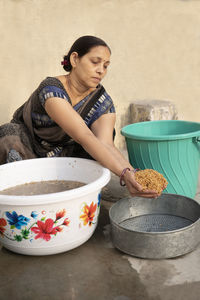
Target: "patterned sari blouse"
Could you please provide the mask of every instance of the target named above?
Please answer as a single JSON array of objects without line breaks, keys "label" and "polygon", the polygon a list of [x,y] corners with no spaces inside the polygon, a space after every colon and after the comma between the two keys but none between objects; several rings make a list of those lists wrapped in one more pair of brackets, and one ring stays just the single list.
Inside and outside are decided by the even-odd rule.
[{"label": "patterned sari blouse", "polygon": [[[38,157],[61,156],[71,156],[76,149],[80,146],[58,126],[48,115],[44,108],[45,101],[50,98],[55,97],[64,99],[72,105],[70,98],[68,94],[60,80],[54,77],[48,77],[43,80],[27,101],[14,113],[12,122],[24,124],[29,131],[34,151]],[[112,100],[103,87],[100,84],[97,89],[76,104],[73,108],[83,119],[86,125],[90,128],[93,123],[104,114],[111,113],[115,113],[115,108]]]},{"label": "patterned sari blouse", "polygon": [[[62,83],[61,83],[59,79],[52,77],[47,77],[40,85],[38,89],[38,96],[39,102],[44,108],[45,101],[49,98],[57,97],[64,99],[72,105],[70,98]],[[115,108],[112,100],[110,96],[105,91],[101,97],[97,101],[93,107],[89,115],[85,117],[84,121],[85,121],[86,125],[90,128],[94,121],[95,121],[105,113],[115,113]],[[33,110],[32,115],[32,120],[36,127],[44,126],[47,127],[55,126],[55,122],[49,117],[45,111],[39,113]],[[78,114],[80,109],[90,96],[88,95],[74,106],[72,107]]]}]

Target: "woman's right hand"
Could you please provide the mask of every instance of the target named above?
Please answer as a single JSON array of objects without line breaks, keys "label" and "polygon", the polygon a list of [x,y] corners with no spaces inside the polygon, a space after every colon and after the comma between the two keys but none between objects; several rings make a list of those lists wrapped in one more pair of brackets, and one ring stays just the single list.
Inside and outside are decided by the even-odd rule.
[{"label": "woman's right hand", "polygon": [[159,196],[157,192],[158,191],[146,190],[144,192],[140,184],[137,183],[135,179],[135,173],[132,171],[127,170],[123,176],[123,180],[131,196],[135,197],[152,198],[156,198]]}]

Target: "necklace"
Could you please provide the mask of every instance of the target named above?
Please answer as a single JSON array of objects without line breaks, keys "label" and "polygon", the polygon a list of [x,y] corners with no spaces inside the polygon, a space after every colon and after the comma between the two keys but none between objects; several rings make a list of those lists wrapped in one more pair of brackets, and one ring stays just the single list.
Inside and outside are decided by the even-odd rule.
[{"label": "necklace", "polygon": [[71,75],[66,75],[66,85],[67,91],[73,106],[75,105],[82,100],[92,92],[92,90],[88,88],[85,92],[80,93],[76,88],[71,81],[70,76]]}]

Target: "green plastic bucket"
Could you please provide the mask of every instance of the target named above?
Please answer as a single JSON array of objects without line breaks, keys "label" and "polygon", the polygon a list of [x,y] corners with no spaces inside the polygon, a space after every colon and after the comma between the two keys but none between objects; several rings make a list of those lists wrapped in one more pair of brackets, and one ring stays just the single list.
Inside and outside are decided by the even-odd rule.
[{"label": "green plastic bucket", "polygon": [[135,168],[145,169],[147,168],[156,170],[162,174],[168,180],[168,185],[164,192],[182,195],[192,198],[195,196],[197,189],[199,168],[200,148],[200,123],[176,120],[164,120],[160,121],[150,121],[131,124],[122,128],[121,133],[125,137],[130,164]]}]

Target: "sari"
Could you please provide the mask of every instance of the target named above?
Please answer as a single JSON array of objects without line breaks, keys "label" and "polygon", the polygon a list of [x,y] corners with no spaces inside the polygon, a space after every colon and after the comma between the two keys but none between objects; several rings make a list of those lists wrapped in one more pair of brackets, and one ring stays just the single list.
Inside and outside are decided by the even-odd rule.
[{"label": "sari", "polygon": [[[0,126],[0,164],[18,160],[45,157],[52,157],[61,156],[91,158],[91,156],[77,143],[68,135],[49,117],[44,108],[45,101],[49,98],[55,97],[62,98],[69,102],[72,105],[71,101],[63,85],[60,80],[54,77],[48,77],[42,81],[39,86],[32,94],[28,100],[20,107],[16,110],[10,123]],[[86,125],[90,128],[93,122],[106,113],[115,113],[114,103],[101,84],[94,91],[79,102],[73,107],[76,111],[83,119]]]}]

